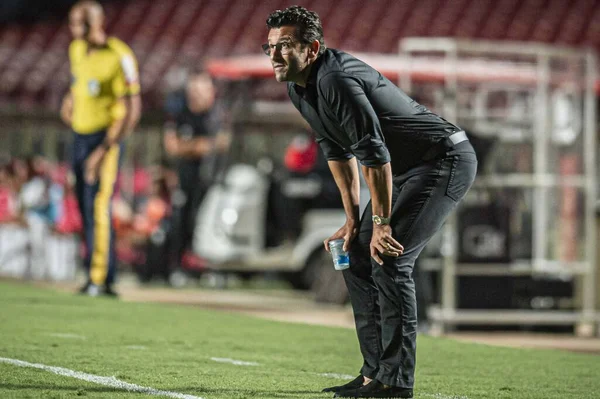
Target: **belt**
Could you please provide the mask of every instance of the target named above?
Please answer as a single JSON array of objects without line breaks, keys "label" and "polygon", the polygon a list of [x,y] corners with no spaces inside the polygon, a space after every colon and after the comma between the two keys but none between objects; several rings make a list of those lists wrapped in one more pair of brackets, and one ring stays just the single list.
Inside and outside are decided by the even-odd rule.
[{"label": "belt", "polygon": [[458,131],[447,137],[441,140],[428,150],[423,157],[423,161],[430,161],[444,154],[458,144],[469,140],[465,132],[466,131]]}]

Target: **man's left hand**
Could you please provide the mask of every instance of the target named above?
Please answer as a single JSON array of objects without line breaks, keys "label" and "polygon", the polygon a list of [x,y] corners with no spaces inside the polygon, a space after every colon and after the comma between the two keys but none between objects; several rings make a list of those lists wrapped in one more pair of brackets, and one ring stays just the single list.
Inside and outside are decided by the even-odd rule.
[{"label": "man's left hand", "polygon": [[94,184],[98,181],[99,172],[102,162],[106,153],[106,149],[102,146],[99,146],[88,156],[85,162],[85,180],[87,184]]},{"label": "man's left hand", "polygon": [[384,264],[379,254],[388,256],[397,257],[403,253],[404,249],[402,245],[392,237],[392,230],[390,225],[375,225],[374,223],[372,237],[370,245],[370,251],[371,257],[380,265]]}]

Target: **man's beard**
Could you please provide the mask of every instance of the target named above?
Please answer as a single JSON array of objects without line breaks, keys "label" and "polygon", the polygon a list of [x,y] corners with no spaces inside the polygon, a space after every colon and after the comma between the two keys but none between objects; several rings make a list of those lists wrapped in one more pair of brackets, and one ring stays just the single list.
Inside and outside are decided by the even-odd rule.
[{"label": "man's beard", "polygon": [[283,64],[284,69],[278,74],[276,72],[276,78],[280,83],[285,81],[290,82],[297,82],[302,73],[301,61],[295,58],[291,58],[288,62]]}]

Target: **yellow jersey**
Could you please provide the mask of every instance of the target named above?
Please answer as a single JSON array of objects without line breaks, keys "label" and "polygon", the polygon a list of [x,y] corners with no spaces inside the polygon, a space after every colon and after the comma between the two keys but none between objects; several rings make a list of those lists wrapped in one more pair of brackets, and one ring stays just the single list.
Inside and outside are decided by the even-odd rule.
[{"label": "yellow jersey", "polygon": [[116,120],[122,119],[126,112],[125,106],[118,100],[124,96],[140,94],[140,89],[137,62],[131,49],[122,41],[113,37],[108,37],[106,46],[88,53],[88,44],[83,40],[74,40],[69,46],[69,56],[72,76],[71,93],[73,100],[72,129],[79,134],[90,134],[107,128]]}]

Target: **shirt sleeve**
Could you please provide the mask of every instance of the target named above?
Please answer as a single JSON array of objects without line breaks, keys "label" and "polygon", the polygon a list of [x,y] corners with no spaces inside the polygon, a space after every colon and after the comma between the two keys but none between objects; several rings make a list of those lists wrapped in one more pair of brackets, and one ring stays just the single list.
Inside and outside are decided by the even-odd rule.
[{"label": "shirt sleeve", "polygon": [[316,140],[328,161],[335,160],[345,160],[353,158],[353,154],[345,150],[334,142],[326,138],[322,137],[318,137]]},{"label": "shirt sleeve", "polygon": [[140,93],[139,73],[137,63],[133,54],[126,54],[122,56],[120,62],[122,70],[124,75],[126,86],[126,94],[131,95],[136,95]]},{"label": "shirt sleeve", "polygon": [[125,90],[125,95],[136,95],[140,93],[140,85],[138,65],[135,55],[130,47],[126,43],[115,37],[110,37],[108,40],[109,47],[118,54],[120,67],[124,77],[126,92]]},{"label": "shirt sleeve", "polygon": [[385,143],[378,118],[359,80],[342,72],[333,72],[321,79],[319,84],[326,103],[330,110],[337,119],[351,144],[349,148],[364,166],[377,166],[390,162],[391,158]]},{"label": "shirt sleeve", "polygon": [[127,110],[125,104],[120,99],[127,95],[127,87],[125,77],[123,71],[119,68],[117,72],[111,81],[113,94],[115,98],[115,103],[111,107],[110,111],[112,120],[119,120],[123,119],[126,115]]},{"label": "shirt sleeve", "polygon": [[[318,135],[318,132],[314,131],[317,135],[316,141],[319,145],[324,155],[327,160],[343,160],[350,159],[354,156],[352,153],[346,150],[339,145],[333,141],[324,137]],[[293,104],[302,115],[302,109],[298,95],[294,89],[294,84],[289,81],[287,85],[288,89],[288,94]],[[305,117],[305,120],[309,121]]]}]

